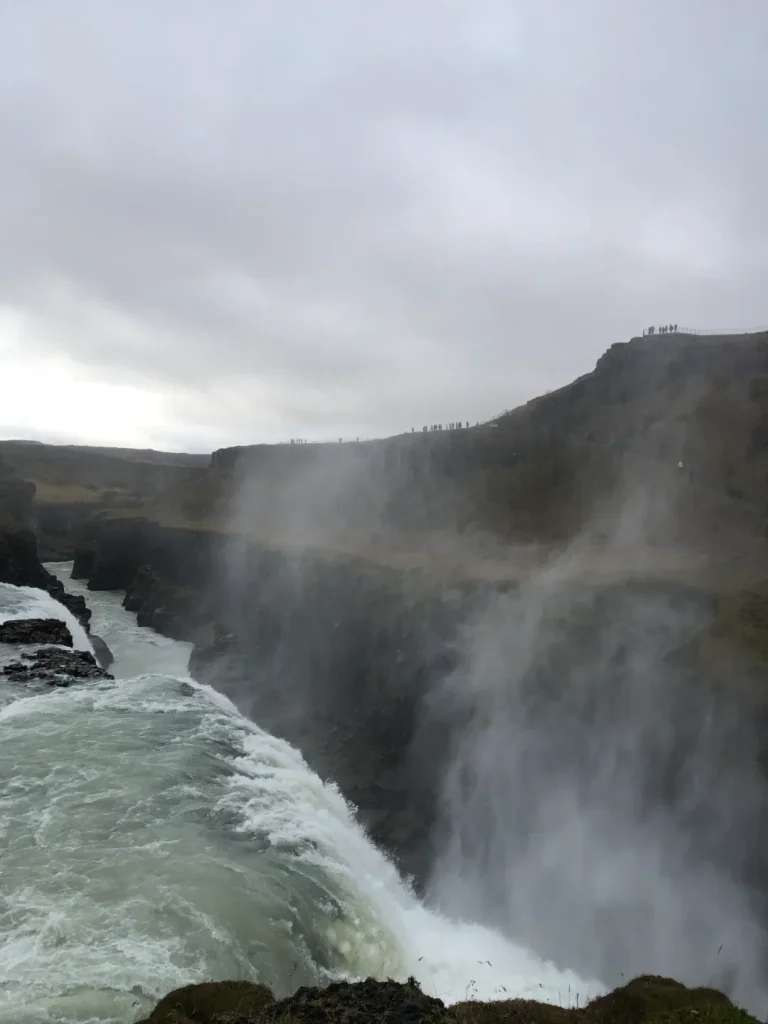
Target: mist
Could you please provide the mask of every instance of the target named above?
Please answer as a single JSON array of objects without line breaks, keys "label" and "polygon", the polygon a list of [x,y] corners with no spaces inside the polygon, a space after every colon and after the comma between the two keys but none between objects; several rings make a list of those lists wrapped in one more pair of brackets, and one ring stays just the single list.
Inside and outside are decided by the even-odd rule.
[{"label": "mist", "polygon": [[614,986],[641,973],[672,975],[688,983],[717,986],[762,1015],[768,1002],[766,910],[758,865],[766,835],[765,777],[759,758],[759,726],[732,678],[727,688],[701,676],[697,667],[697,644],[712,618],[712,603],[701,591],[663,582],[615,582],[601,586],[588,582],[590,567],[575,548],[508,593],[494,593],[460,631],[458,666],[426,700],[425,715],[433,729],[442,722],[454,739],[442,793],[435,862],[428,889],[430,899],[450,914],[482,920],[531,945],[539,954]]},{"label": "mist", "polygon": [[[560,444],[584,381],[526,412],[542,421],[527,433],[526,422],[397,437],[378,444],[260,446],[219,457],[233,484],[232,515],[240,533],[260,539],[274,553],[258,562],[229,562],[227,591],[246,595],[249,610],[228,613],[246,635],[242,648],[258,667],[257,683],[234,681],[228,691],[243,710],[300,745],[318,770],[334,774],[378,842],[391,842],[431,903],[452,917],[492,926],[542,957],[612,988],[642,973],[660,974],[721,989],[761,1016],[768,1005],[768,907],[763,851],[768,835],[763,712],[742,650],[711,657],[723,597],[741,585],[737,572],[757,557],[756,505],[735,500],[725,484],[734,477],[700,414],[711,383],[688,370],[683,398],[668,406],[663,392],[669,348],[643,386],[656,402],[652,428],[646,412],[591,396],[595,408],[615,412],[599,448]],[[593,386],[609,390],[634,368],[621,350]],[[722,553],[732,560],[730,578],[722,577]],[[289,560],[279,553],[288,538],[296,542]],[[359,559],[328,559],[333,548]],[[744,439],[753,427],[745,412]]]}]

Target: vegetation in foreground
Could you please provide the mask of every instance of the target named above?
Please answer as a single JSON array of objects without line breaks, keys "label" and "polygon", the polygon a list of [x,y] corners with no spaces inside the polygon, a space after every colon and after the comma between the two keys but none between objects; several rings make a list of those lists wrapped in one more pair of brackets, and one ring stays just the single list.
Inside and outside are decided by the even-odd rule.
[{"label": "vegetation in foreground", "polygon": [[689,988],[671,979],[644,975],[581,1008],[566,1009],[533,1001],[518,999],[491,1002],[467,1001],[448,1008],[440,1000],[426,995],[412,978],[407,983],[368,981],[355,983],[337,982],[325,988],[301,988],[287,999],[275,1000],[268,987],[243,981],[191,985],[168,994],[142,1024],[363,1024],[370,1021],[379,1024],[572,1024],[757,1024],[756,1020],[715,989]]}]

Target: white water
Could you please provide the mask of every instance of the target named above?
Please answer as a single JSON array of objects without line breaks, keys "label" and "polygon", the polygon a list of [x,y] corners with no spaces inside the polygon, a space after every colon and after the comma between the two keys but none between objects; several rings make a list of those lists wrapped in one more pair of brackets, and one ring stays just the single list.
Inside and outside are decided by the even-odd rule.
[{"label": "white water", "polygon": [[[42,691],[2,682],[7,706],[0,708],[0,1016],[2,1024],[129,1022],[140,1018],[162,994],[184,983],[209,979],[242,978],[264,981],[282,996],[300,985],[341,977],[418,977],[425,990],[447,1000],[525,995],[568,1004],[596,993],[598,986],[544,963],[489,929],[442,918],[418,902],[387,859],[369,842],[342,796],[310,771],[299,752],[245,720],[223,696],[190,680],[181,669],[189,649],[137,626],[115,595],[89,594],[94,629],[114,648],[116,680]],[[40,608],[38,595],[6,587],[0,593],[0,618],[25,616]]]},{"label": "white water", "polygon": [[86,632],[73,614],[45,591],[32,587],[18,587],[10,584],[0,583],[0,622],[29,618],[54,618],[65,622],[72,636],[74,649],[84,651],[93,651]]}]

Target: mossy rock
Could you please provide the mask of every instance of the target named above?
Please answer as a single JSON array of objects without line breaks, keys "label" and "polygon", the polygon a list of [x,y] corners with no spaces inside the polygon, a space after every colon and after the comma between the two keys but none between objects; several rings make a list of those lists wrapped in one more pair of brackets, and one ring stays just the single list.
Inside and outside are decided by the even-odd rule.
[{"label": "mossy rock", "polygon": [[653,976],[643,976],[579,1009],[567,1009],[525,1000],[510,1000],[490,1003],[468,1002],[458,1004],[450,1011],[461,1024],[756,1024],[753,1018],[735,1006],[721,992],[704,988],[690,989],[671,979]]},{"label": "mossy rock", "polygon": [[[403,984],[391,981],[382,982],[369,979],[363,982],[353,983],[339,982],[324,988],[300,988],[294,995],[267,1008],[259,1019],[259,1024],[367,1024],[372,1021],[378,1024],[455,1024],[455,1020],[442,1002],[423,993],[413,978]],[[237,1024],[257,1024],[243,1021]]]},{"label": "mossy rock", "polygon": [[585,1011],[593,1024],[659,1024],[667,1019],[677,1021],[696,1021],[704,1012],[717,1014],[709,1018],[713,1021],[730,1019],[728,1013],[738,1013],[725,995],[713,989],[703,988],[690,989],[678,982],[668,978],[653,976],[641,976],[622,987],[591,1002]]},{"label": "mossy rock", "polygon": [[577,1017],[582,1012],[568,1010],[552,1005],[529,1000],[513,999],[488,1002],[467,1001],[454,1005],[450,1011],[455,1020],[462,1024],[578,1024]]},{"label": "mossy rock", "polygon": [[139,1024],[227,1024],[231,1021],[256,1018],[263,1009],[274,1002],[274,997],[266,986],[245,981],[229,981],[225,982],[211,982],[189,985],[173,991],[163,998],[150,1016]]},{"label": "mossy rock", "polygon": [[447,1008],[442,1001],[424,994],[414,978],[403,984],[391,981],[338,982],[323,988],[300,988],[294,995],[276,1002],[266,987],[245,982],[228,982],[186,986],[166,996],[144,1024],[758,1024],[751,1016],[736,1007],[720,992],[704,988],[690,989],[670,979],[645,975],[579,1009],[567,1009],[523,999],[488,1002],[469,1001]]}]

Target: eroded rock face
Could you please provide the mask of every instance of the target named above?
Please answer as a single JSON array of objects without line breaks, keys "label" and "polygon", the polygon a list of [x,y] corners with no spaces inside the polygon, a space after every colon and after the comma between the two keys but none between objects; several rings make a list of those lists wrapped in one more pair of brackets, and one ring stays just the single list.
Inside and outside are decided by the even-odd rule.
[{"label": "eroded rock face", "polygon": [[72,647],[73,643],[71,634],[67,626],[59,620],[34,618],[10,620],[0,624],[0,643],[13,644],[51,644]]},{"label": "eroded rock face", "polygon": [[22,660],[8,664],[2,670],[3,674],[14,682],[29,682],[42,681],[54,686],[67,686],[74,681],[87,681],[113,678],[100,667],[93,656],[89,652],[77,651],[66,651],[59,648],[43,648],[32,654],[23,654]]}]

